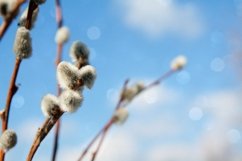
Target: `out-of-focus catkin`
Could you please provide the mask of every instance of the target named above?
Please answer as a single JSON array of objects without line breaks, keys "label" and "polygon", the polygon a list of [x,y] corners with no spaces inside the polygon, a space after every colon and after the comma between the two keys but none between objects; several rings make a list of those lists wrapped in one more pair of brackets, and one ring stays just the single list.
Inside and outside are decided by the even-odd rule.
[{"label": "out-of-focus catkin", "polygon": [[71,46],[70,51],[70,56],[73,62],[84,61],[88,61],[89,55],[89,50],[85,44],[79,41],[74,41]]},{"label": "out-of-focus catkin", "polygon": [[113,116],[114,122],[115,124],[119,124],[120,125],[125,123],[129,115],[128,110],[126,108],[122,107],[120,108],[118,108],[115,112]]},{"label": "out-of-focus catkin", "polygon": [[31,56],[32,52],[32,42],[29,30],[28,30],[24,27],[19,27],[17,30],[13,49],[15,54],[17,58],[22,59],[29,58]]},{"label": "out-of-focus catkin", "polygon": [[175,70],[179,70],[183,68],[187,63],[187,58],[185,56],[181,55],[179,56],[178,56],[172,60],[171,65],[171,69],[175,71]]},{"label": "out-of-focus catkin", "polygon": [[9,150],[15,146],[17,142],[17,137],[16,133],[12,130],[6,129],[8,130],[5,130],[2,134],[0,138],[0,148],[4,150],[5,152]]},{"label": "out-of-focus catkin", "polygon": [[64,26],[64,27],[59,28],[56,33],[55,40],[56,43],[59,44],[63,44],[68,41],[70,34],[69,29],[68,28]]}]

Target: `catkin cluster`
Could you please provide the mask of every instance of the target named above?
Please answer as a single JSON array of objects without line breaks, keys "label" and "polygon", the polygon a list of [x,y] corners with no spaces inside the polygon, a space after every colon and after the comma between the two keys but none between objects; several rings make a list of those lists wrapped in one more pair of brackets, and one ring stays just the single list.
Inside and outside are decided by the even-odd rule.
[{"label": "catkin cluster", "polygon": [[86,45],[79,41],[75,41],[72,45],[70,49],[70,55],[72,59],[74,64],[64,61],[58,64],[57,69],[57,79],[58,83],[62,90],[62,93],[57,97],[53,95],[49,94],[43,97],[41,104],[41,108],[43,113],[46,117],[55,117],[60,111],[65,112],[69,112],[71,113],[76,111],[81,105],[83,101],[83,97],[82,92],[85,87],[89,89],[92,88],[96,78],[96,72],[95,68],[88,63],[89,55],[89,51],[86,46]]},{"label": "catkin cluster", "polygon": [[[121,97],[121,106],[117,109],[115,111],[112,118],[115,124],[122,124],[127,120],[128,116],[129,116],[128,111],[125,107],[138,95],[144,90],[147,89],[147,85],[146,87],[143,83],[138,82],[133,85],[129,87],[125,87],[121,94],[120,99]],[[178,71],[182,69],[187,64],[187,60],[185,56],[181,55],[180,55],[173,59],[170,66],[171,66],[171,71]]]},{"label": "catkin cluster", "polygon": [[128,111],[126,107],[127,104],[131,102],[134,98],[135,97],[139,94],[145,89],[145,85],[143,83],[139,82],[138,82],[133,85],[129,87],[126,87],[121,94],[122,102],[123,102],[122,106],[115,110],[114,114],[113,115],[113,120],[115,124],[121,125],[125,123],[129,115]]}]

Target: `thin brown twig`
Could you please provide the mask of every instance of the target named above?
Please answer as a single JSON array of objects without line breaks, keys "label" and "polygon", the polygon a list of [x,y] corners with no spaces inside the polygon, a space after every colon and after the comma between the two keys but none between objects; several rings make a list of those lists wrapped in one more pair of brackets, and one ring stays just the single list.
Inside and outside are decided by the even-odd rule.
[{"label": "thin brown twig", "polygon": [[[169,71],[153,82],[145,87],[146,88],[142,90],[142,91],[135,96],[137,96],[142,92],[144,92],[144,91],[149,89],[155,86],[160,84],[161,82],[162,81],[174,73],[174,70],[171,70]],[[103,133],[97,148],[93,154],[91,161],[95,161],[97,155],[102,145],[104,140],[107,135],[107,133],[113,123],[113,121],[111,124],[107,123],[107,127],[109,128],[104,129]],[[124,98],[123,94],[127,87],[128,81],[129,80],[126,80],[123,87],[122,92],[120,99],[119,103],[118,101],[118,107],[117,105],[116,110],[120,108],[121,108],[122,100],[123,102]]]},{"label": "thin brown twig", "polygon": [[[32,144],[26,160],[27,161],[32,161],[33,158],[41,143],[53,127],[61,117],[64,113],[62,110],[61,112],[54,117],[50,118],[47,118],[40,128],[39,129],[36,135]],[[83,83],[84,82],[79,82],[82,84],[80,84],[82,87]]]},{"label": "thin brown twig", "polygon": [[[9,118],[10,108],[12,100],[12,99],[14,95],[17,91],[18,87],[16,85],[16,81],[19,70],[22,60],[16,57],[15,64],[12,76],[10,81],[10,85],[8,91],[5,108],[3,112],[3,114],[1,118],[2,120],[2,132],[4,132],[8,127]],[[32,1],[30,1],[29,6],[28,12],[27,21],[25,25],[25,28],[30,29],[31,25],[32,16],[33,10],[37,7],[36,4],[32,3]],[[4,161],[5,157],[5,152],[2,150],[0,150],[0,161]]]},{"label": "thin brown twig", "polygon": [[83,151],[81,155],[78,160],[79,161],[81,161],[85,156],[89,150],[93,145],[95,142],[99,137],[100,135],[101,137],[101,135],[105,129],[107,129],[108,126],[112,126],[108,124],[112,124],[110,123],[113,122],[113,119],[110,119],[104,126],[97,134],[91,141]]},{"label": "thin brown twig", "polygon": [[[78,161],[82,161],[87,153],[90,149],[92,146],[101,135],[102,137],[99,143],[98,147],[94,153],[93,152],[92,160],[90,161],[94,161],[99,150],[100,150],[102,143],[104,140],[106,136],[107,131],[105,131],[105,127],[109,126],[110,122],[109,120],[105,125],[100,131],[91,141],[82,153]],[[136,97],[140,94],[149,89],[160,84],[161,82],[176,72],[178,70],[170,70],[164,74],[156,80],[151,83],[144,88],[141,92],[134,96]],[[127,87],[129,80],[126,80],[121,91],[120,99],[119,100],[116,106],[115,110],[121,108],[122,104],[125,99],[123,94]],[[111,120],[113,120],[113,116],[112,115]],[[113,122],[112,123],[113,125]]]},{"label": "thin brown twig", "polygon": [[39,128],[34,140],[33,144],[32,145],[28,155],[26,161],[32,161],[33,158],[37,150],[41,143],[47,135],[58,120],[63,114],[63,112],[61,112],[55,117],[51,118],[47,118],[41,127]]},{"label": "thin brown twig", "polygon": [[[56,159],[58,149],[59,141],[59,136],[61,124],[61,119],[59,119],[56,124],[54,135],[54,140],[52,156],[52,161],[55,161]],[[60,0],[55,0],[56,12],[56,20],[58,28],[58,29],[62,27],[63,23],[63,20],[61,7]],[[57,65],[61,62],[62,58],[62,56],[63,44],[58,44],[57,47],[56,65],[57,68]],[[61,91],[60,87],[58,85],[58,95],[60,95]]]},{"label": "thin brown twig", "polygon": [[[20,67],[21,61],[20,59],[16,59],[15,63],[14,68],[10,82],[10,83],[9,87],[6,101],[5,108],[3,112],[3,114],[1,118],[2,120],[2,132],[4,132],[8,127],[9,116],[10,108],[12,100],[13,97],[16,92],[17,92],[18,88],[16,85],[16,81],[18,73]],[[5,154],[3,150],[0,150],[0,160],[3,161],[4,161],[5,155]]]},{"label": "thin brown twig", "polygon": [[[56,158],[58,147],[59,134],[61,123],[60,121],[62,120],[59,119],[56,124],[54,135],[54,141],[53,146],[52,159],[50,160],[55,161],[56,159]],[[57,68],[57,65],[61,62],[62,58],[62,50],[63,48],[61,44],[58,44],[57,47],[56,65]],[[57,95],[59,96],[61,93],[61,89],[59,85],[57,83]]]},{"label": "thin brown twig", "polygon": [[8,28],[12,22],[13,20],[16,16],[20,7],[23,3],[25,3],[26,0],[18,0],[17,3],[13,9],[13,10],[10,14],[3,22],[0,27],[0,40],[2,39]]},{"label": "thin brown twig", "polygon": [[123,88],[122,88],[120,97],[115,109],[117,110],[121,105],[124,99],[124,92],[126,89],[129,82],[129,79],[127,79],[124,83]]},{"label": "thin brown twig", "polygon": [[175,74],[173,73],[177,71],[175,70],[170,70],[164,74],[159,78],[145,87],[145,90],[149,89],[155,86],[160,84],[163,80],[167,78],[173,74]]}]

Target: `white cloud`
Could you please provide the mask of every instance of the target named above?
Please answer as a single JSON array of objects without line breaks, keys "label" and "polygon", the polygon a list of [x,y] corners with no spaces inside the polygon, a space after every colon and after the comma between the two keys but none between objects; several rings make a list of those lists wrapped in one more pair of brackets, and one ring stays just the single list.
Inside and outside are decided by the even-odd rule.
[{"label": "white cloud", "polygon": [[166,34],[176,34],[187,37],[195,37],[200,35],[203,29],[203,26],[201,18],[199,15],[197,8],[193,5],[189,3],[183,4],[178,3],[174,0],[116,0],[121,7],[121,11],[123,15],[124,20],[127,25],[133,28],[141,31],[152,37],[157,37]]},{"label": "white cloud", "polygon": [[212,121],[212,123],[216,126],[220,126],[224,127],[227,126],[227,127],[240,125],[242,122],[242,110],[241,106],[242,104],[241,97],[241,93],[237,91],[233,90],[224,90],[222,91],[218,91],[211,93],[205,95],[205,96],[198,96],[195,102],[195,105],[204,109],[205,113],[209,115],[211,115]]},{"label": "white cloud", "polygon": [[158,161],[195,161],[200,161],[197,150],[193,145],[191,145],[183,143],[178,143],[176,144],[166,145],[155,147],[154,148],[150,150],[148,157],[147,155],[147,160]]},{"label": "white cloud", "polygon": [[[127,161],[134,161],[136,157],[137,151],[136,151],[138,148],[136,144],[136,140],[133,136],[126,132],[120,132],[120,129],[117,134],[117,132],[109,132],[97,156],[97,160],[114,161],[123,161],[124,159]],[[59,157],[58,157],[60,161],[75,160],[77,160],[80,156],[83,149],[80,149],[80,147],[75,147],[69,148],[65,147],[64,149],[59,152]],[[85,157],[83,161],[89,161],[92,156],[92,154],[96,148],[97,144],[94,144]]]},{"label": "white cloud", "polygon": [[203,131],[198,139],[198,147],[200,148],[201,156],[202,160],[215,161],[223,161],[232,160],[230,161],[236,160],[242,156],[239,156],[240,152],[236,152],[236,147],[237,145],[241,146],[240,134],[238,130],[233,128],[239,128],[240,130],[242,121],[241,120],[242,116],[241,111],[241,104],[242,106],[241,97],[241,92],[234,90],[224,90],[220,91],[216,91],[205,95],[199,96],[195,100],[194,104],[204,109],[206,115],[211,117],[207,123],[208,128]]}]

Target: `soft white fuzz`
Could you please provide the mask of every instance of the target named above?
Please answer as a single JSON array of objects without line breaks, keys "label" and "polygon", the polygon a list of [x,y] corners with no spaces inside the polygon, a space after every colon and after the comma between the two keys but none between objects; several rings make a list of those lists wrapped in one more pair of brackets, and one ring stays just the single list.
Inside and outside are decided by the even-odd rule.
[{"label": "soft white fuzz", "polygon": [[83,80],[84,85],[90,89],[93,87],[96,77],[96,70],[93,66],[89,65],[87,65],[85,66],[80,69],[80,74],[82,82]]},{"label": "soft white fuzz", "polygon": [[69,62],[62,61],[57,67],[57,79],[61,88],[66,89],[70,89],[74,90],[79,91],[83,88],[83,84],[81,82],[81,77],[78,68],[72,64],[68,63]]},{"label": "soft white fuzz", "polygon": [[127,100],[130,101],[142,91],[145,87],[143,83],[139,82],[130,87],[125,89],[123,93],[124,100],[125,99]]},{"label": "soft white fuzz", "polygon": [[79,41],[76,41],[72,43],[70,50],[70,56],[73,62],[77,62],[81,60],[80,59],[84,60],[88,60],[89,55],[89,51],[86,45],[83,43]]},{"label": "soft white fuzz", "polygon": [[8,130],[5,130],[2,134],[0,138],[0,148],[4,150],[6,152],[10,149],[14,147],[16,145],[17,141],[17,137],[16,133],[12,130],[6,129]]},{"label": "soft white fuzz", "polygon": [[120,125],[125,123],[129,115],[128,110],[126,108],[120,107],[122,108],[117,109],[114,114],[113,116],[114,122],[115,124],[119,124]]},{"label": "soft white fuzz", "polygon": [[68,28],[66,27],[62,27],[57,30],[55,38],[55,42],[58,44],[63,44],[68,41],[70,33]]},{"label": "soft white fuzz", "polygon": [[181,55],[179,56],[178,56],[174,59],[173,60],[171,63],[171,69],[174,70],[179,70],[183,68],[187,63],[187,60],[185,56]]},{"label": "soft white fuzz", "polygon": [[59,100],[57,97],[51,94],[46,94],[48,95],[44,96],[41,102],[41,109],[44,115],[44,116],[49,117],[54,117],[58,115],[60,113]]},{"label": "soft white fuzz", "polygon": [[59,98],[60,102],[60,107],[62,111],[67,112],[73,113],[73,112],[77,111],[77,110],[81,105],[83,101],[83,99],[82,95],[78,92],[77,92],[70,90],[67,90],[63,91]]},{"label": "soft white fuzz", "polygon": [[29,58],[31,56],[32,52],[32,41],[31,39],[29,30],[28,30],[24,27],[19,27],[17,30],[15,39],[14,46],[13,48],[14,52],[15,53],[17,58],[22,59]]}]

